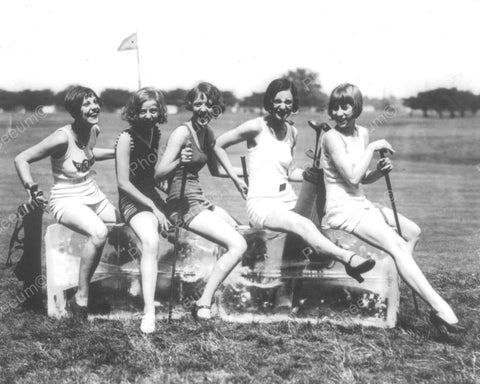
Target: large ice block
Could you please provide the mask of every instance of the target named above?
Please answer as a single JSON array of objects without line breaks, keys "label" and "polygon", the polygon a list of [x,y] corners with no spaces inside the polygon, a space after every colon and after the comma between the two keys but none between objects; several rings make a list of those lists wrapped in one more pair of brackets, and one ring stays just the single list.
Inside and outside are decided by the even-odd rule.
[{"label": "large ice block", "polygon": [[[258,229],[238,228],[247,240],[248,248],[241,264],[229,275],[215,295],[215,302],[212,308],[214,315],[227,321],[242,322],[267,322],[288,320],[317,322],[326,321],[344,324],[354,323],[391,328],[395,324],[399,298],[398,277],[394,263],[387,255],[342,232],[329,230],[324,233],[333,241],[339,245],[373,257],[377,262],[375,268],[364,275],[365,281],[361,284],[346,275],[343,265],[327,258],[314,254],[300,239],[281,233]],[[124,225],[110,226],[108,241],[91,284],[91,313],[107,317],[128,317],[142,309],[140,278],[138,267],[141,253],[135,236],[130,228]],[[59,224],[48,226],[45,237],[48,307],[48,315],[59,317],[66,315],[66,297],[72,294],[78,283],[78,269],[86,237],[74,232]],[[181,230],[179,254],[174,282],[175,317],[180,317],[188,312],[193,302],[199,298],[215,262],[224,252],[223,248],[187,231]],[[159,316],[166,316],[171,283],[171,268],[173,257],[173,244],[160,237],[157,286],[156,295]]]}]

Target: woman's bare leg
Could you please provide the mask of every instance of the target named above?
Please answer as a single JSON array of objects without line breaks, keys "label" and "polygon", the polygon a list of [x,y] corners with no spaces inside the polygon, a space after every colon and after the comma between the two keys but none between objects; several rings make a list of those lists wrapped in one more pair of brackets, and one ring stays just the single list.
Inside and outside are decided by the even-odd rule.
[{"label": "woman's bare leg", "polygon": [[88,302],[89,286],[90,281],[97,266],[105,244],[108,232],[107,227],[97,214],[87,206],[82,204],[69,204],[59,221],[62,224],[74,231],[86,235],[88,238],[83,250],[80,261],[79,278],[78,289],[75,296],[76,303],[82,306],[87,306]]},{"label": "woman's bare leg", "polygon": [[435,310],[436,310],[443,319],[450,323],[456,323],[458,320],[450,306],[445,301],[433,288],[428,281],[416,263],[411,253],[411,246],[403,239],[386,223],[377,210],[364,218],[354,230],[354,234],[363,240],[372,245],[383,250],[392,256],[396,264],[399,273],[406,283]]},{"label": "woman's bare leg", "polygon": [[[413,254],[415,248],[420,238],[421,230],[418,225],[409,219],[402,215],[398,213],[399,222],[403,238],[406,242],[407,247],[410,253]],[[391,227],[396,229],[396,224],[393,211],[386,207],[382,207],[381,210],[387,222]]]},{"label": "woman's bare leg", "polygon": [[[319,254],[324,254],[341,262],[346,265],[354,253],[341,248],[334,244],[321,233],[312,221],[292,211],[277,211],[268,215],[264,224],[266,228],[278,231],[293,233],[299,236]],[[353,258],[351,264],[353,268],[366,260],[360,256]]]},{"label": "woman's bare leg", "polygon": [[247,248],[246,240],[230,225],[221,217],[217,214],[209,210],[204,210],[197,215],[191,222],[188,229],[196,233],[205,238],[223,246],[227,249],[227,252],[220,257],[217,261],[208,280],[202,295],[196,303],[200,306],[210,306],[215,292],[218,287],[231,271],[241,260]]},{"label": "woman's bare leg", "polygon": [[159,242],[158,225],[158,221],[153,213],[145,211],[138,213],[131,218],[129,224],[137,235],[141,243],[141,255],[140,268],[142,287],[142,291],[144,303],[144,314],[155,314],[154,297],[157,279],[158,262],[157,262]]}]

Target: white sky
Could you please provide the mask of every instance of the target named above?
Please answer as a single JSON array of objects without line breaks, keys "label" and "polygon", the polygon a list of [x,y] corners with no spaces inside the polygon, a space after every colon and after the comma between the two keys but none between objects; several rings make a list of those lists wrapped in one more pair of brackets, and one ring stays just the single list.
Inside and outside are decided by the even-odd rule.
[{"label": "white sky", "polygon": [[0,26],[0,88],[14,90],[26,88],[50,88],[56,92],[70,84],[81,83],[100,91],[106,87],[136,89],[136,51],[116,52],[122,40],[138,28],[141,60],[142,85],[153,85],[161,89],[189,88],[202,79],[210,81],[222,89],[231,89],[240,97],[255,91],[261,92],[271,80],[296,67],[305,67],[318,72],[324,91],[328,92],[338,83],[346,81],[356,83],[365,94],[379,97],[390,94],[402,97],[436,86],[458,87],[480,93],[479,15],[480,1],[468,0],[444,1],[425,0],[367,1],[349,0],[335,1],[293,0],[201,1],[161,0],[109,1],[93,0],[59,1],[50,0],[3,2]]}]

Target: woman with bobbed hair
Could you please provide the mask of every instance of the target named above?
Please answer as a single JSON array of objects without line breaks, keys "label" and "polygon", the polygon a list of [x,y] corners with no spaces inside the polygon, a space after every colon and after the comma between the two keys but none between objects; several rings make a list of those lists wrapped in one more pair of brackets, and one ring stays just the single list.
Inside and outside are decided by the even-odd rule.
[{"label": "woman with bobbed hair", "polygon": [[[221,245],[228,250],[217,261],[201,296],[193,305],[192,312],[194,319],[211,319],[210,308],[214,293],[220,284],[240,260],[247,247],[244,238],[235,230],[236,222],[226,211],[209,201],[205,196],[201,187],[198,173],[207,163],[210,173],[214,176],[223,177],[227,176],[220,168],[214,153],[215,137],[209,122],[221,115],[225,109],[221,93],[215,86],[209,83],[202,82],[188,92],[185,99],[186,109],[192,112],[191,119],[178,127],[171,133],[164,153],[156,170],[156,180],[169,179],[167,206],[170,221]],[[186,177],[185,192],[182,200],[180,194],[182,180],[184,173]],[[242,170],[232,170],[240,173]]]},{"label": "woman with bobbed hair", "polygon": [[128,122],[130,127],[121,132],[116,141],[115,146],[116,171],[119,195],[119,205],[121,214],[124,220],[135,232],[141,242],[141,258],[140,267],[144,305],[144,314],[140,327],[143,333],[151,333],[155,331],[155,313],[154,298],[157,276],[157,264],[159,241],[159,230],[164,231],[168,229],[169,223],[164,213],[165,209],[165,203],[156,190],[154,177],[155,167],[159,158],[158,153],[161,132],[159,126],[167,121],[167,112],[164,98],[161,92],[153,88],[142,88],[131,96],[123,110],[122,119]]},{"label": "woman with bobbed hair", "polygon": [[20,153],[15,159],[15,164],[20,180],[31,197],[38,186],[32,179],[30,164],[50,156],[54,183],[50,193],[50,208],[56,220],[67,227],[88,237],[81,256],[80,263],[78,290],[69,302],[70,310],[75,317],[82,320],[87,318],[89,283],[98,264],[107,236],[106,222],[116,222],[116,213],[114,207],[100,190],[92,177],[91,168],[96,161],[114,158],[114,149],[95,148],[97,138],[100,132],[98,125],[100,110],[100,102],[98,96],[92,89],[81,86],[75,86],[68,91],[65,98],[65,108],[74,119],[73,123],[61,127],[37,144]]},{"label": "woman with bobbed hair", "polygon": [[[264,107],[268,115],[250,120],[218,137],[214,151],[242,195],[247,201],[247,211],[251,226],[290,233],[298,235],[318,253],[331,257],[343,263],[347,274],[360,282],[364,280],[360,274],[372,269],[375,264],[374,260],[340,248],[335,245],[324,236],[310,219],[302,216],[294,211],[297,200],[297,196],[290,183],[303,181],[303,170],[293,166],[293,155],[298,133],[292,122],[288,118],[297,111],[299,105],[296,86],[289,80],[284,78],[273,80],[268,86],[264,96]],[[248,150],[247,155],[250,183],[249,187],[236,175],[226,152],[226,148],[246,140]]]},{"label": "woman with bobbed hair", "polygon": [[321,145],[322,149],[320,163],[323,170],[326,190],[326,223],[331,227],[349,232],[370,244],[388,253],[394,260],[399,273],[405,281],[432,309],[430,316],[432,323],[444,332],[459,333],[466,329],[460,325],[452,308],[432,287],[413,258],[414,248],[419,240],[421,231],[417,224],[402,215],[397,215],[402,231],[401,237],[396,231],[394,214],[391,209],[372,203],[366,198],[362,185],[373,183],[387,175],[393,168],[390,158],[381,158],[373,170],[368,169],[376,151],[395,153],[390,143],[383,139],[370,142],[368,130],[355,122],[362,112],[363,98],[358,86],[348,83],[337,85],[330,95],[327,112],[336,125],[322,137]]}]

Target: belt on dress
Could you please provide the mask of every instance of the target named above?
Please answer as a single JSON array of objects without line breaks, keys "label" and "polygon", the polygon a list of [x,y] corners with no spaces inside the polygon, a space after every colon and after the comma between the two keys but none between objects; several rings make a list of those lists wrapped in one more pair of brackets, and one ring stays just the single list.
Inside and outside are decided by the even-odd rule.
[{"label": "belt on dress", "polygon": [[78,178],[70,178],[66,179],[55,177],[54,178],[54,183],[76,184],[78,184],[88,180],[90,177],[90,175],[88,175]]}]

